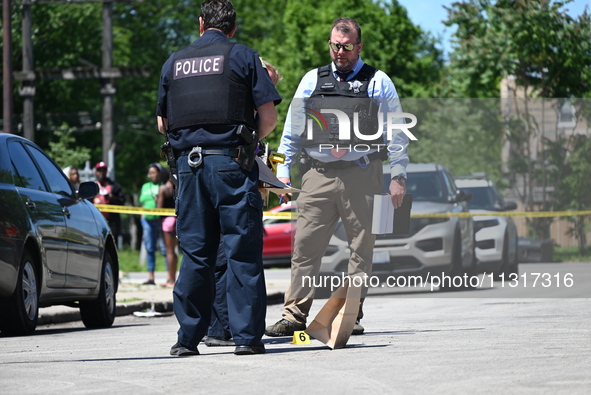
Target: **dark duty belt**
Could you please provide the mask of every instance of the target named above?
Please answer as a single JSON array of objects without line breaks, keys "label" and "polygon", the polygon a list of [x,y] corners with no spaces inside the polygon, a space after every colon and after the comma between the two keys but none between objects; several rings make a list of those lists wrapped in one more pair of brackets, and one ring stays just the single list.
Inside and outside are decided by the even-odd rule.
[{"label": "dark duty belt", "polygon": [[[340,160],[329,162],[324,162],[314,159],[310,159],[310,166],[315,169],[321,171],[331,170],[336,169],[344,169],[357,166],[363,168],[367,167],[372,160],[380,159],[381,161],[383,154],[378,152],[374,152],[357,160],[353,161],[348,161]],[[364,159],[367,158],[367,161]]]},{"label": "dark duty belt", "polygon": [[[206,155],[218,155],[229,156],[233,158],[237,158],[239,154],[239,150],[236,148],[220,148],[206,147],[201,148],[201,154],[205,156]],[[189,150],[185,150],[180,152],[178,156],[185,156],[190,154],[191,150],[190,148]]]},{"label": "dark duty belt", "polygon": [[189,151],[182,151],[179,156],[187,156],[187,160],[190,167],[197,168],[202,162],[204,157],[210,155],[218,155],[227,156],[235,159],[239,157],[239,150],[236,148],[230,148],[224,147],[220,148],[195,146]]}]

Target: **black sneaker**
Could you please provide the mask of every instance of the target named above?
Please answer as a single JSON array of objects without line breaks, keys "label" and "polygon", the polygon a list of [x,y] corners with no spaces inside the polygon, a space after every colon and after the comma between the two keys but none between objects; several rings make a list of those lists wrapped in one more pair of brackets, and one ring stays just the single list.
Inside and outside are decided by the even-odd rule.
[{"label": "black sneaker", "polygon": [[306,325],[299,323],[294,323],[286,319],[280,319],[276,324],[266,327],[265,331],[265,335],[272,337],[289,336],[293,336],[294,331],[302,331],[306,329]]},{"label": "black sneaker", "polygon": [[234,346],[235,344],[233,340],[231,339],[226,339],[221,337],[207,336],[203,339],[203,340],[206,346]]},{"label": "black sneaker", "polygon": [[235,355],[247,355],[262,354],[266,352],[265,346],[261,343],[260,344],[254,345],[237,345],[234,352]]},{"label": "black sneaker", "polygon": [[364,328],[360,323],[358,319],[355,323],[355,324],[352,331],[352,335],[360,335],[364,334]]},{"label": "black sneaker", "polygon": [[199,355],[199,350],[198,352],[197,347],[189,347],[184,345],[177,341],[178,342],[174,345],[173,345],[170,351],[170,355],[179,356],[186,356]]}]

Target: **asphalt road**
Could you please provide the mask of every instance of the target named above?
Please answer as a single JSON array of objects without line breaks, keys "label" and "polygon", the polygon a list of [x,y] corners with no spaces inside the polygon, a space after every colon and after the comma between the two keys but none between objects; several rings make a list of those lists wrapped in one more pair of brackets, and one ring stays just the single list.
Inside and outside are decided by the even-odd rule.
[{"label": "asphalt road", "polygon": [[[496,281],[493,286],[450,293],[383,288],[372,290],[364,306],[366,335],[352,337],[345,349],[331,350],[315,339],[308,345],[290,344],[291,338],[263,338],[268,354],[252,356],[234,356],[231,348],[209,348],[200,344],[201,356],[186,358],[172,357],[167,353],[176,339],[177,322],[174,316],[142,318],[132,316],[118,317],[112,329],[86,330],[79,322],[39,327],[34,336],[15,338],[0,337],[0,394],[183,393],[249,394],[254,393],[302,394],[307,393],[342,394],[364,393],[427,394],[529,393],[534,394],[591,394],[591,275],[591,263],[575,264],[520,265],[521,273],[528,274],[523,284],[503,287]],[[577,288],[571,294],[559,287],[536,288],[526,282],[536,272],[548,273],[563,281],[564,274],[571,273]],[[268,307],[267,324],[280,318],[281,304]],[[315,315],[326,301],[318,300],[314,304],[311,316]],[[281,276],[281,271],[273,271],[272,276]]]}]

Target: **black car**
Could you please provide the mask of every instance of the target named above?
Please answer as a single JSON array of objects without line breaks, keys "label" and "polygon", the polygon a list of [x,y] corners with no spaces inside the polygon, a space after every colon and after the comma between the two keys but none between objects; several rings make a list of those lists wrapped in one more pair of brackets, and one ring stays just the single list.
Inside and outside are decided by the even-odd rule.
[{"label": "black car", "polygon": [[94,182],[81,183],[77,192],[54,161],[36,145],[25,138],[0,132],[0,330],[4,336],[30,334],[37,326],[39,306],[64,305],[79,307],[83,323],[90,328],[109,327],[114,322],[119,271],[118,256],[115,242],[104,217],[88,199],[98,194],[98,185]]}]

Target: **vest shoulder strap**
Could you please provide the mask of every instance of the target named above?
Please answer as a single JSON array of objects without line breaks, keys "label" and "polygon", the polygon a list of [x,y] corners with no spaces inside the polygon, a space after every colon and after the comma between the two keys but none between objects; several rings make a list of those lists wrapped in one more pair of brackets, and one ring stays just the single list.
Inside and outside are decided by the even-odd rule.
[{"label": "vest shoulder strap", "polygon": [[377,71],[377,69],[367,64],[364,64],[360,71],[357,74],[357,78],[361,80],[365,80],[369,81],[374,76]]},{"label": "vest shoulder strap", "polygon": [[329,64],[318,68],[317,73],[319,78],[320,77],[326,77],[330,75],[332,70],[331,65],[332,64]]},{"label": "vest shoulder strap", "polygon": [[[374,76],[377,71],[377,69],[365,63],[362,67],[360,71],[356,75],[357,79],[361,80],[365,80],[369,81]],[[323,78],[331,75],[332,69],[331,64],[329,64],[318,68],[317,73],[319,78]]]}]

